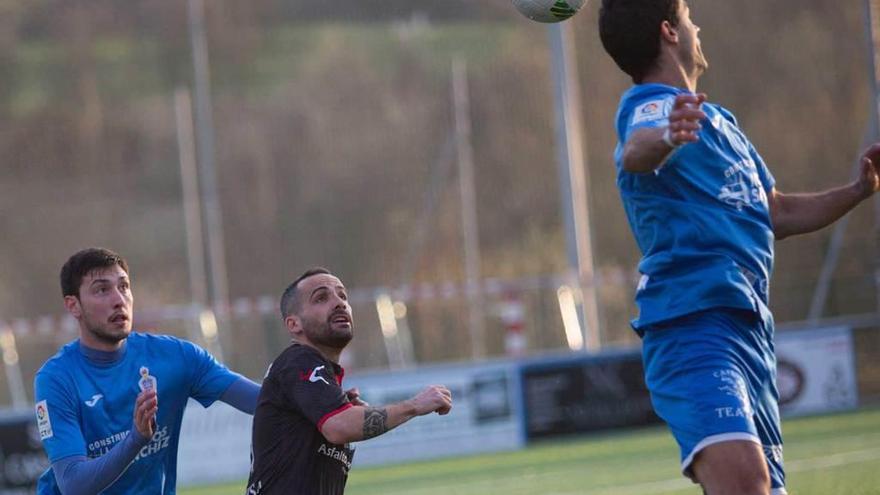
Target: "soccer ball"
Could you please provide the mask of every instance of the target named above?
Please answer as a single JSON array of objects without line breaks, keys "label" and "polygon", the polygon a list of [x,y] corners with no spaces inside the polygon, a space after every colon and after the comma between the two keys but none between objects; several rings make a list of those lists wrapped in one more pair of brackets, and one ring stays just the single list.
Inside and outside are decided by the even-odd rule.
[{"label": "soccer ball", "polygon": [[571,17],[581,9],[587,0],[512,0],[513,4],[523,15],[532,20],[545,23],[553,23],[563,21]]}]

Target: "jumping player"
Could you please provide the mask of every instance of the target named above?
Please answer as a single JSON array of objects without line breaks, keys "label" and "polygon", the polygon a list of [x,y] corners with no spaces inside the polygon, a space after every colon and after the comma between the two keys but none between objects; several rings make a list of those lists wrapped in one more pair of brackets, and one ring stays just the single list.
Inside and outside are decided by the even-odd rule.
[{"label": "jumping player", "polygon": [[621,98],[616,124],[619,141],[615,154],[617,181],[627,217],[643,256],[638,268],[643,275],[635,298],[640,311],[632,325],[642,338],[646,380],[656,413],[667,422],[680,447],[682,471],[711,495],[751,495],[786,494],[782,442],[779,420],[772,316],[768,308],[768,285],[772,269],[774,240],[818,230],[830,224],[877,191],[880,144],[874,144],[861,157],[861,176],[850,184],[818,193],[786,194],[776,189],[774,178],[730,111],[706,100],[706,95],[697,92],[697,81],[708,67],[686,0],[603,0],[598,20],[603,47],[635,84]]}]

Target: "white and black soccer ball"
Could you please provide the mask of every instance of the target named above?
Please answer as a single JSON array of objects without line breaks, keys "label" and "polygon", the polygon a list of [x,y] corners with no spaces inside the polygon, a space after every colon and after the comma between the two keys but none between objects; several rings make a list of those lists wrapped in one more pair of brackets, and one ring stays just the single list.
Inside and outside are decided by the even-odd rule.
[{"label": "white and black soccer ball", "polygon": [[532,20],[545,23],[553,23],[563,21],[573,16],[583,7],[587,0],[512,0],[513,4],[521,14]]}]

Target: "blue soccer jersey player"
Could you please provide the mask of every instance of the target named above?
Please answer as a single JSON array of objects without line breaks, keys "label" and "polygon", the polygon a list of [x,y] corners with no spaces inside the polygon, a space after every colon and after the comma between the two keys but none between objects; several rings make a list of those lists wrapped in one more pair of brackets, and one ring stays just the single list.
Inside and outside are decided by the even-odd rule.
[{"label": "blue soccer jersey player", "polygon": [[686,0],[603,0],[598,20],[603,47],[636,84],[622,96],[616,121],[619,143],[615,153],[618,186],[630,226],[643,256],[638,268],[642,276],[635,298],[640,312],[632,325],[642,338],[646,380],[656,413],[667,423],[680,448],[682,471],[710,494],[762,495],[786,493],[778,406],[772,316],[768,308],[769,277],[772,271],[774,240],[826,227],[879,189],[880,143],[863,153],[859,179],[845,186],[819,193],[783,194],[776,189],[774,178],[730,112],[697,92],[697,80],[708,67]]},{"label": "blue soccer jersey player", "polygon": [[105,249],[92,248],[75,253],[62,268],[61,281],[65,307],[79,322],[80,338],[65,346],[42,366],[35,379],[36,414],[40,436],[52,466],[38,481],[37,493],[41,495],[132,494],[175,494],[177,450],[181,422],[188,399],[192,397],[206,407],[218,399],[250,414],[254,412],[260,388],[258,384],[228,370],[203,349],[189,342],[172,337],[131,332],[133,302],[127,263],[121,256]]}]

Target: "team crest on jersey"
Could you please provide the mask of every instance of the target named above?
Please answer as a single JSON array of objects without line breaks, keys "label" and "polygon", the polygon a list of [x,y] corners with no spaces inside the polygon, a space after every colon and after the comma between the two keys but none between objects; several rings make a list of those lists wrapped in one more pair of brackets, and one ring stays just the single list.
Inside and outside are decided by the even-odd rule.
[{"label": "team crest on jersey", "polygon": [[35,410],[40,439],[43,440],[53,437],[53,432],[51,422],[49,417],[47,401],[46,400],[42,400],[35,405]]},{"label": "team crest on jersey", "polygon": [[668,101],[660,99],[647,102],[640,105],[635,108],[631,125],[639,124],[640,123],[657,121],[666,118]]},{"label": "team crest on jersey", "polygon": [[141,391],[153,390],[157,390],[157,381],[156,377],[150,375],[148,368],[144,366],[140,368],[139,372],[141,377],[138,382],[138,385]]}]

